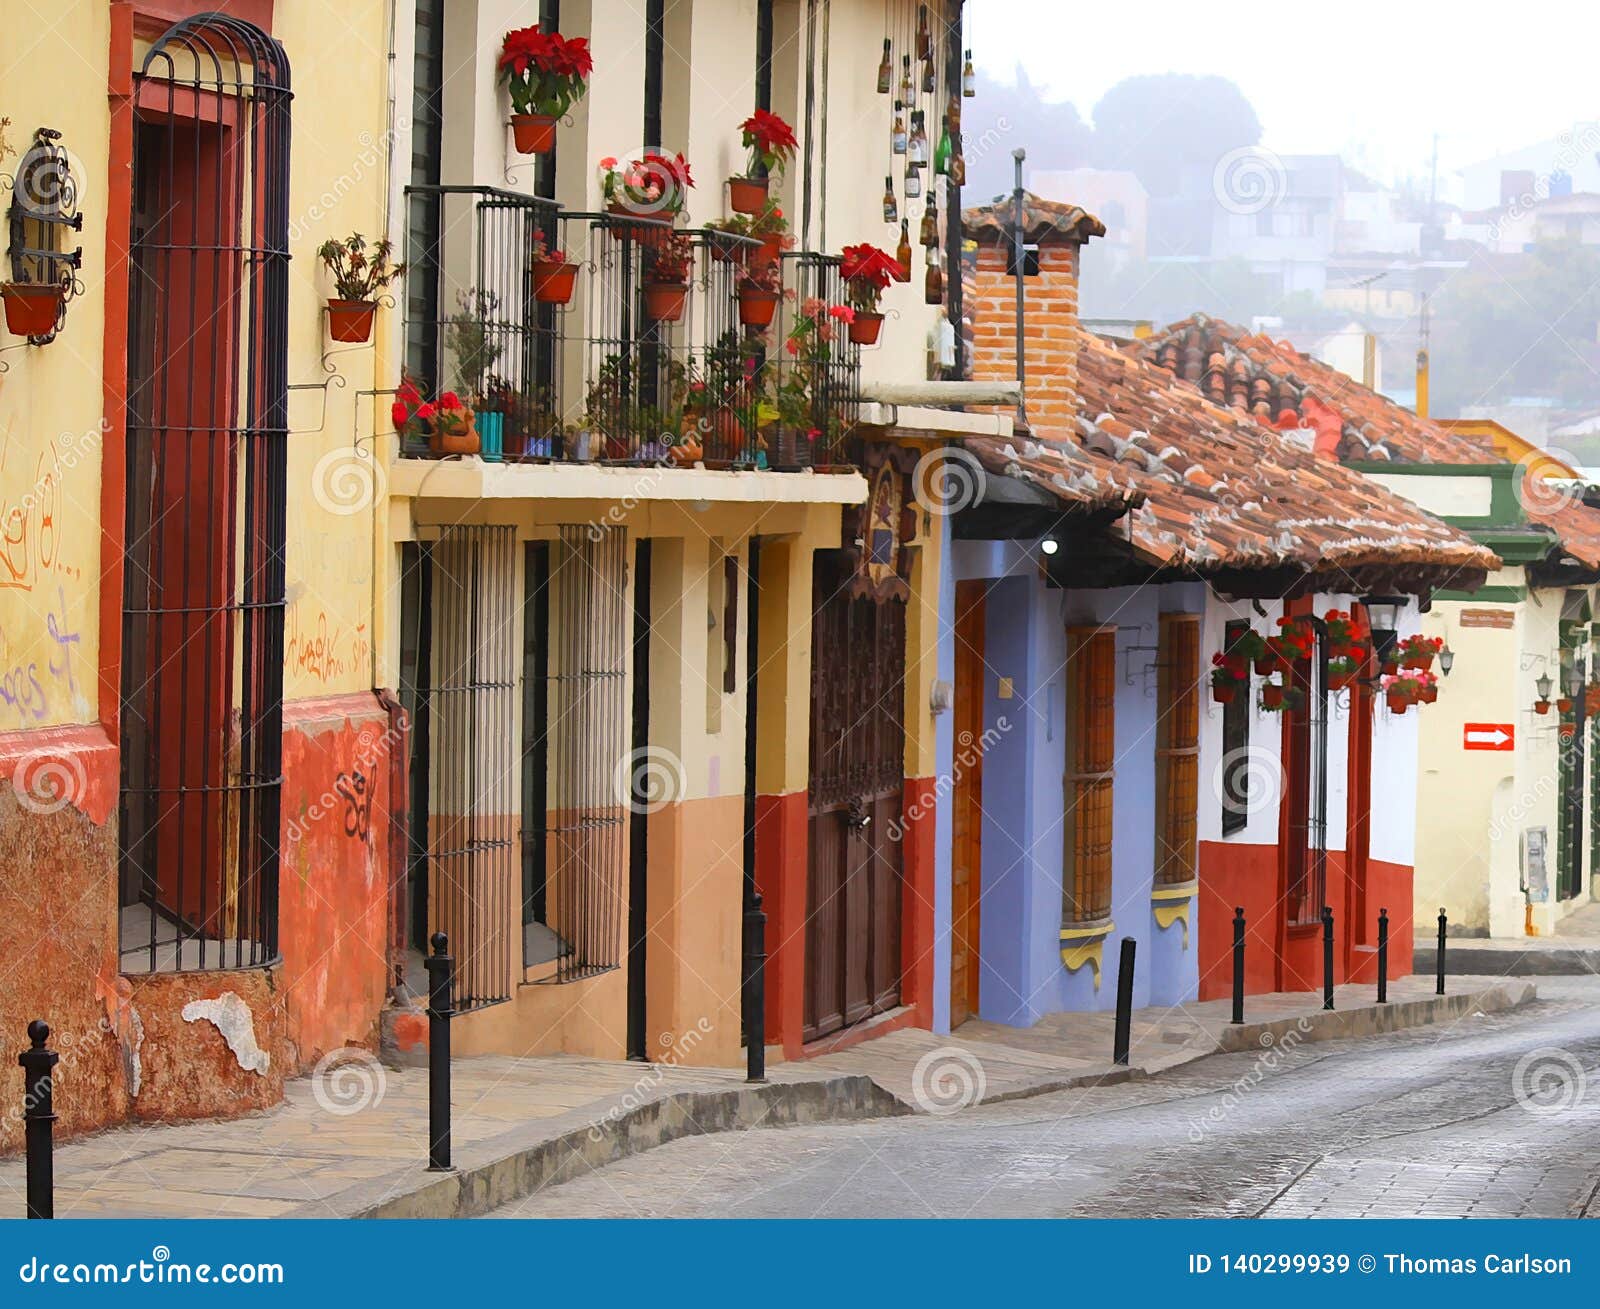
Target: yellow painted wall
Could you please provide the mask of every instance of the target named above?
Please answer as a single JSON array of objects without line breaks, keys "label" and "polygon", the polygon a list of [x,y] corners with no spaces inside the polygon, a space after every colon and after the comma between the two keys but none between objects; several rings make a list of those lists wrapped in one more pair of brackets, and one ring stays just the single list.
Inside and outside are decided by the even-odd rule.
[{"label": "yellow painted wall", "polygon": [[[0,117],[12,120],[4,133],[13,153],[0,160],[0,173],[9,179],[40,125],[60,130],[77,186],[84,229],[66,236],[65,247],[83,246],[82,293],[69,302],[64,326],[53,343],[31,347],[0,329],[0,463],[0,732],[95,721],[97,715],[98,603],[105,235],[109,113],[106,91],[109,9],[91,0],[68,0],[52,9],[47,22],[24,0],[0,0],[0,26],[8,52],[0,85]],[[0,205],[10,205],[10,186],[0,192]],[[0,276],[11,278],[9,261]]]}]

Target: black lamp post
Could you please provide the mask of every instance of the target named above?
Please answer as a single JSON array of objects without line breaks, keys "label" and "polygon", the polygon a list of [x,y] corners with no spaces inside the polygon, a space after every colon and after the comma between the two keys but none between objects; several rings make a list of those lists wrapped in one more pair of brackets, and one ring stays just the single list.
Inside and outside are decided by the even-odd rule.
[{"label": "black lamp post", "polygon": [[1364,602],[1372,632],[1374,651],[1380,665],[1387,659],[1394,649],[1397,642],[1397,627],[1399,615],[1407,603],[1405,596],[1368,596]]}]

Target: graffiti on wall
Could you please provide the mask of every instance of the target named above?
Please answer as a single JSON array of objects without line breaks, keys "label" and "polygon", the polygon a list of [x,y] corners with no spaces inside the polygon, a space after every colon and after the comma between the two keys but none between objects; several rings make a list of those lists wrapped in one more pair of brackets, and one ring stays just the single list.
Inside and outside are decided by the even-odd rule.
[{"label": "graffiti on wall", "polygon": [[84,712],[74,666],[82,636],[69,622],[64,589],[58,584],[56,604],[46,612],[43,627],[49,642],[49,654],[42,660],[20,654],[21,642],[12,640],[4,629],[0,629],[0,712],[0,724],[14,716],[19,727],[29,727],[46,720],[53,711]]},{"label": "graffiti on wall", "polygon": [[7,468],[11,431],[9,425],[0,436],[0,480],[18,488],[0,503],[0,589],[32,591],[53,572],[78,580],[82,570],[61,560],[63,539],[60,518],[69,475],[82,464],[88,466],[90,455],[100,446],[105,424],[81,434],[63,433],[37,456],[33,466],[31,484],[19,470],[13,479]]},{"label": "graffiti on wall", "polygon": [[332,683],[349,673],[363,672],[368,666],[372,649],[367,625],[362,623],[348,629],[330,618],[326,610],[318,608],[308,620],[300,605],[295,605],[289,610],[285,640],[286,669],[299,672],[321,683]]},{"label": "graffiti on wall", "polygon": [[369,840],[371,799],[366,775],[358,769],[351,772],[340,772],[336,778],[335,789],[345,802],[344,829],[347,836],[355,837],[365,844]]}]

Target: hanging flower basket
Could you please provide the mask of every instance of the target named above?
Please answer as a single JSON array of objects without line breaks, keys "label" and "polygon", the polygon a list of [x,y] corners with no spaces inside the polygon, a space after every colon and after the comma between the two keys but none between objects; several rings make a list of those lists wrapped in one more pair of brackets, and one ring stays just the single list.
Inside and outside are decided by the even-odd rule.
[{"label": "hanging flower basket", "polygon": [[1558,725],[1558,732],[1561,738],[1570,740],[1575,734],[1576,728],[1576,724],[1571,722],[1563,722]]},{"label": "hanging flower basket", "polygon": [[884,316],[882,312],[870,311],[863,312],[858,310],[849,324],[848,333],[850,341],[854,344],[866,346],[876,345],[879,339]]},{"label": "hanging flower basket", "polygon": [[761,328],[769,327],[774,319],[781,292],[749,284],[741,285],[738,293],[740,322],[744,327]]},{"label": "hanging flower basket", "polygon": [[1429,682],[1424,684],[1418,694],[1418,703],[1431,704],[1436,702],[1438,697],[1438,688],[1436,683]]},{"label": "hanging flower basket", "polygon": [[1262,687],[1262,707],[1269,711],[1281,710],[1284,704],[1284,686],[1274,682],[1269,682]]},{"label": "hanging flower basket", "polygon": [[1404,715],[1411,703],[1409,697],[1402,692],[1391,691],[1386,694],[1387,706],[1392,713]]},{"label": "hanging flower basket", "polygon": [[1344,690],[1354,685],[1359,675],[1359,665],[1355,658],[1348,656],[1341,656],[1330,661],[1328,668],[1328,685],[1330,690]]},{"label": "hanging flower basket", "polygon": [[728,178],[730,208],[735,212],[750,215],[760,214],[767,204],[770,178],[736,177]]},{"label": "hanging flower basket", "polygon": [[1558,712],[1564,715],[1568,714],[1572,711],[1573,702],[1569,697],[1559,697],[1556,703]]},{"label": "hanging flower basket", "polygon": [[555,115],[532,113],[515,113],[510,119],[515,147],[519,153],[531,155],[544,154],[553,150],[555,143],[555,131],[558,120]]},{"label": "hanging flower basket", "polygon": [[578,267],[576,262],[563,259],[535,259],[531,265],[534,294],[537,302],[563,305],[568,304],[573,297]]},{"label": "hanging flower basket", "polygon": [[64,299],[65,288],[58,284],[40,284],[12,282],[0,285],[0,298],[3,298],[7,328],[13,335],[27,337],[48,336],[55,328]]},{"label": "hanging flower basket", "polygon": [[659,322],[676,322],[681,320],[686,308],[688,288],[685,283],[662,281],[646,281],[643,286],[644,311],[647,317]]},{"label": "hanging flower basket", "polygon": [[1547,700],[1540,700],[1535,702],[1534,708],[1536,713],[1540,715],[1547,715],[1551,707],[1551,703]]},{"label": "hanging flower basket", "polygon": [[374,301],[330,299],[328,303],[329,335],[334,342],[364,344],[370,340],[377,306]]}]

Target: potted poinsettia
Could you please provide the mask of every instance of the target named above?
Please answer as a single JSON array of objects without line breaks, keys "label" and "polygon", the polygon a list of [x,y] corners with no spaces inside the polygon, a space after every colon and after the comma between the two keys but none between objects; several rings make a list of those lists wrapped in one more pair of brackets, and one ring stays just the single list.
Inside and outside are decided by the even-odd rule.
[{"label": "potted poinsettia", "polygon": [[879,304],[883,292],[898,275],[898,263],[894,256],[878,247],[864,243],[845,247],[842,251],[840,273],[846,287],[847,299],[855,314],[849,328],[850,341],[862,345],[875,345],[880,334],[883,317]]},{"label": "potted poinsettia", "polygon": [[674,232],[650,251],[644,275],[643,293],[645,315],[655,321],[675,322],[681,319],[685,310],[694,249],[688,235]]},{"label": "potted poinsettia", "polygon": [[797,149],[798,143],[792,128],[782,117],[762,109],[758,109],[741,124],[743,146],[750,152],[746,175],[729,177],[730,206],[736,213],[758,214],[767,206],[771,173],[776,172],[781,174]]},{"label": "potted poinsettia", "polygon": [[1240,687],[1248,685],[1250,668],[1249,661],[1240,653],[1218,651],[1212,657],[1211,683],[1213,696],[1216,703],[1227,704],[1233,701]]},{"label": "potted poinsettia", "polygon": [[627,223],[617,225],[617,233],[647,246],[661,243],[669,237],[668,224],[675,222],[687,204],[688,192],[695,185],[688,162],[681,153],[671,156],[656,152],[646,152],[636,159],[622,160],[608,156],[599,161],[601,193],[608,212],[618,217],[659,220],[654,223]]},{"label": "potted poinsettia", "polygon": [[574,294],[578,265],[561,250],[550,248],[543,234],[536,232],[532,243],[531,274],[535,299],[539,302],[563,305],[568,304]]},{"label": "potted poinsettia", "polygon": [[517,151],[526,154],[546,153],[554,147],[556,123],[585,92],[587,79],[592,71],[592,59],[586,38],[566,38],[556,32],[543,32],[535,25],[506,32],[498,65],[499,79],[507,85],[512,107],[511,122]]},{"label": "potted poinsettia", "polygon": [[318,248],[317,256],[333,276],[337,296],[328,300],[329,333],[332,340],[345,343],[364,343],[370,340],[379,293],[404,274],[405,265],[392,262],[392,243],[385,237],[370,246],[360,233],[353,233],[342,240],[329,239]]}]

